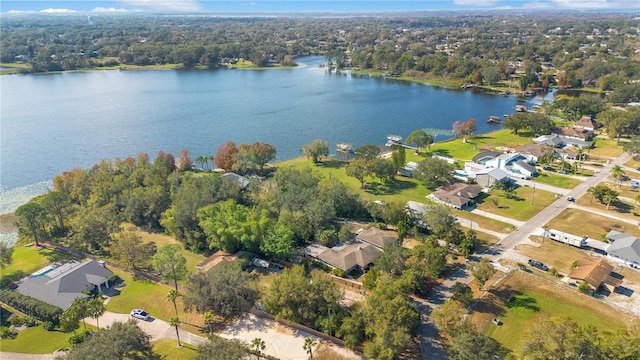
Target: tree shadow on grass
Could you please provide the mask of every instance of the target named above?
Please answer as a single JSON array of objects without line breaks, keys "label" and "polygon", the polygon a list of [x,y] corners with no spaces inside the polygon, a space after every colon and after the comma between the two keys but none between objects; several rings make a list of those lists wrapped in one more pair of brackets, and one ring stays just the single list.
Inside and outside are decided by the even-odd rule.
[{"label": "tree shadow on grass", "polygon": [[522,292],[514,291],[513,298],[508,302],[507,307],[510,308],[522,308],[530,310],[534,312],[539,312],[540,310],[539,306],[536,305],[537,302],[535,298],[524,294]]},{"label": "tree shadow on grass", "polygon": [[338,169],[343,167],[346,163],[344,162],[339,161],[335,160],[324,160],[326,161],[319,162],[315,165],[318,167],[325,168]]},{"label": "tree shadow on grass", "polygon": [[621,213],[627,213],[625,214],[631,213],[632,210],[634,210],[634,206],[631,205],[620,201],[616,201],[611,204],[615,209],[616,212]]},{"label": "tree shadow on grass", "polygon": [[409,181],[395,179],[387,183],[382,183],[377,181],[367,182],[365,190],[366,192],[375,195],[394,195],[402,192],[414,188],[418,185]]}]

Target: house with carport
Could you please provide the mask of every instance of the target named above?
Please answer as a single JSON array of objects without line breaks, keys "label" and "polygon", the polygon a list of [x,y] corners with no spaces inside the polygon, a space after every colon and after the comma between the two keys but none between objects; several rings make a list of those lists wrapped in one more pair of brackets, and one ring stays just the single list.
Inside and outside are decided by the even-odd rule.
[{"label": "house with carport", "polygon": [[479,195],[482,190],[481,186],[462,183],[453,183],[455,184],[446,185],[439,188],[427,197],[436,202],[443,204],[456,209],[461,209],[466,206],[475,198]]}]

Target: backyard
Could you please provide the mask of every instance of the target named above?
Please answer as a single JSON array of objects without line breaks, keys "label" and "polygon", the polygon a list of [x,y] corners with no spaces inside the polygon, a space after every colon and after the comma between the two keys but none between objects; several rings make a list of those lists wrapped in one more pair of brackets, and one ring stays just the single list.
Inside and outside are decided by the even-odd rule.
[{"label": "backyard", "polygon": [[560,213],[559,215],[546,224],[550,229],[554,229],[578,236],[585,235],[593,239],[603,240],[605,235],[611,230],[629,233],[630,235],[640,236],[640,231],[638,227],[624,222],[595,214],[590,212],[569,208]]},{"label": "backyard", "polygon": [[[482,332],[496,339],[503,345],[519,356],[525,341],[527,333],[540,315],[544,314],[551,317],[558,316],[567,316],[580,325],[593,325],[600,330],[614,330],[618,328],[627,329],[627,324],[621,319],[626,319],[627,315],[598,300],[580,293],[574,289],[555,284],[532,274],[522,271],[515,271],[509,275],[498,285],[491,289],[473,309],[471,320],[478,328]],[[494,317],[498,317],[502,323],[499,327],[491,322]]]},{"label": "backyard", "polygon": [[535,182],[565,189],[572,189],[580,183],[580,180],[571,177],[559,175],[551,172],[542,172],[532,180],[536,181]]}]

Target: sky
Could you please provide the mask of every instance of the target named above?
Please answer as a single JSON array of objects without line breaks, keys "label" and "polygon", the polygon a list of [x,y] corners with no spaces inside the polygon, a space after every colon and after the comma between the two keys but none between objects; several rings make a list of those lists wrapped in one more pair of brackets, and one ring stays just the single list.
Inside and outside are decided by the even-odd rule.
[{"label": "sky", "polygon": [[255,12],[272,12],[293,11],[297,12],[314,11],[385,11],[398,10],[402,11],[413,10],[488,10],[513,9],[564,10],[599,10],[636,9],[640,12],[640,0],[426,0],[403,0],[399,1],[377,0],[317,0],[313,1],[301,0],[285,0],[281,1],[265,0],[69,0],[65,1],[47,0],[0,0],[0,9],[1,13],[26,12],[59,13],[88,12],[97,13],[125,13],[129,12],[170,13]]}]

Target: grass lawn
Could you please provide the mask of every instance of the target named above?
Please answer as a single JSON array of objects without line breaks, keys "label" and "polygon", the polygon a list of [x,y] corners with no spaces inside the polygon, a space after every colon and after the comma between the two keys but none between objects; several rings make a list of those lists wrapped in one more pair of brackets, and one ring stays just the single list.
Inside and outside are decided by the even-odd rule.
[{"label": "grass lawn", "polygon": [[198,354],[198,347],[182,342],[182,346],[180,347],[177,346],[177,340],[167,339],[162,339],[156,341],[152,343],[153,347],[153,351],[159,355],[161,359],[175,359],[188,360],[195,359]]},{"label": "grass lawn", "polygon": [[633,225],[589,212],[584,211],[577,209],[566,209],[552,220],[546,224],[550,229],[554,229],[579,236],[586,235],[594,239],[603,239],[606,234],[612,229],[630,234],[636,236],[640,236],[640,231],[637,226]]},{"label": "grass lawn", "polygon": [[508,234],[515,230],[515,228],[513,225],[497,220],[488,218],[477,214],[462,210],[451,209],[454,216],[473,221],[477,223],[481,228],[502,233]]},{"label": "grass lawn", "polygon": [[[125,281],[120,294],[111,298],[107,305],[107,311],[128,314],[133,308],[142,308],[149,312],[153,317],[167,321],[176,314],[172,303],[165,298],[172,287],[140,279],[134,279],[131,274],[112,269],[116,273]],[[188,324],[193,324],[197,326],[203,326],[204,321],[203,316],[194,312],[190,313],[184,311],[183,298],[179,296],[177,300],[178,315],[180,319],[186,325],[182,327],[191,332],[198,333],[200,329],[194,326],[188,326]]]},{"label": "grass lawn", "polygon": [[595,139],[595,148],[590,150],[589,150],[588,154],[593,156],[616,157],[623,153],[623,149],[622,144],[618,145],[616,139],[611,139],[599,137]]},{"label": "grass lawn", "polygon": [[12,258],[12,263],[2,269],[2,274],[9,274],[19,270],[23,270],[26,274],[30,274],[50,263],[55,256],[59,253],[50,249],[37,250],[35,246],[26,247],[22,245],[15,245]]},{"label": "grass lawn", "polygon": [[502,129],[489,133],[469,138],[467,142],[463,143],[461,139],[455,139],[442,142],[438,142],[432,145],[431,152],[437,154],[450,157],[464,161],[469,161],[484,149],[495,149],[499,147],[504,147],[513,148],[523,144],[531,142],[531,137],[524,133],[522,135],[514,135],[510,130]]},{"label": "grass lawn", "polygon": [[565,189],[572,189],[580,183],[580,180],[569,177],[547,172],[543,172],[539,174],[539,175],[532,179],[533,181],[548,185]]},{"label": "grass lawn", "polygon": [[293,166],[299,169],[310,168],[325,178],[329,177],[336,178],[356,191],[363,199],[372,200],[381,200],[390,203],[405,203],[410,200],[424,202],[426,196],[431,192],[416,179],[397,176],[393,182],[387,185],[380,183],[377,179],[365,178],[365,189],[360,189],[360,183],[357,179],[347,176],[344,167],[347,164],[334,160],[327,160],[314,166],[310,160],[303,157],[279,163],[275,167]]},{"label": "grass lawn", "polygon": [[72,333],[66,333],[55,331],[46,331],[40,326],[34,326],[36,327],[27,328],[21,331],[15,339],[3,339],[0,342],[0,351],[39,354],[49,354],[58,349],[69,346],[68,340]]},{"label": "grass lawn", "polygon": [[[545,191],[538,189],[535,190],[531,187],[518,187],[513,197],[509,199],[494,190],[488,196],[484,194],[485,197],[479,205],[478,203],[478,209],[490,212],[499,215],[519,220],[526,221],[555,201],[555,194],[550,192]],[[492,199],[498,199],[497,207]],[[533,204],[530,203],[533,196]]]},{"label": "grass lawn", "polygon": [[[560,316],[567,316],[580,325],[590,324],[595,326],[601,331],[627,327],[623,319],[627,318],[624,314],[604,303],[568,287],[556,286],[549,282],[534,275],[521,271],[515,271],[497,286],[489,292],[475,308],[471,320],[479,329],[519,355],[524,344],[525,336],[541,313],[551,317]],[[491,319],[497,316],[504,323],[500,326],[496,326],[491,323]],[[507,303],[509,296],[513,296],[512,300]]]},{"label": "grass lawn", "polygon": [[542,261],[549,267],[554,267],[562,274],[568,274],[571,270],[570,268],[573,261],[588,257],[587,252],[575,247],[566,245],[556,241],[539,237],[532,237],[532,240],[539,244],[540,246],[535,246],[524,244],[520,244],[516,247],[518,252],[528,257]]},{"label": "grass lawn", "polygon": [[[617,200],[611,203],[611,204],[608,210],[606,204],[602,204],[598,201],[592,198],[591,194],[586,194],[578,199],[576,204],[591,208],[600,213],[609,213],[617,217],[626,219],[636,223],[640,220],[640,218],[634,214],[640,214],[637,209],[632,200],[629,201],[625,200]],[[620,196],[625,196],[627,195],[633,199],[637,194],[630,191],[623,194],[622,190],[624,186],[618,187],[613,187],[614,190],[620,193]],[[626,227],[635,227],[629,224],[626,224]]]}]

